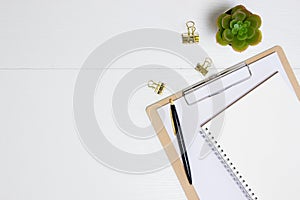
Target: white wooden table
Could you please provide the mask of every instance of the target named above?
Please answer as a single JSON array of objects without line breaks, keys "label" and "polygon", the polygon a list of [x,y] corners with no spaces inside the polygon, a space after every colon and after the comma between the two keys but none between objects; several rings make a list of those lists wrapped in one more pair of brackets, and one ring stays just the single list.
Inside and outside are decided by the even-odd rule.
[{"label": "white wooden table", "polygon": [[[300,42],[297,38],[300,34],[300,28],[298,20],[299,2],[294,0],[278,1],[222,1],[218,0],[204,1],[200,0],[180,1],[167,0],[163,1],[154,0],[150,1],[124,0],[106,1],[37,1],[31,0],[25,1],[17,0],[4,2],[0,5],[0,89],[1,93],[0,104],[0,117],[1,121],[0,132],[0,199],[12,200],[65,199],[127,199],[134,200],[149,199],[180,200],[186,198],[174,173],[170,167],[150,174],[138,175],[117,172],[100,164],[83,147],[77,134],[73,116],[73,106],[72,102],[74,85],[80,68],[86,59],[94,49],[113,36],[131,30],[149,27],[154,28],[167,29],[179,32],[185,32],[185,22],[189,20],[195,21],[200,37],[200,44],[213,60],[216,67],[221,70],[275,45],[282,45],[297,76],[300,81]],[[263,41],[259,45],[252,47],[242,53],[235,52],[229,47],[223,47],[217,44],[215,40],[216,27],[215,22],[217,15],[238,4],[243,4],[253,12],[259,14],[262,18]],[[158,140],[153,139],[153,147],[160,148]]]}]

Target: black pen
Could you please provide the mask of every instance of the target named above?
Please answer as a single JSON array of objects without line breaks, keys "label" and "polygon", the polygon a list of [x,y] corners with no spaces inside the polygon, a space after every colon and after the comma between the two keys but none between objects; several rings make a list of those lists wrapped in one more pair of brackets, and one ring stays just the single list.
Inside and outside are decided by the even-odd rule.
[{"label": "black pen", "polygon": [[181,154],[181,156],[185,171],[187,177],[190,184],[192,184],[192,180],[190,168],[187,152],[183,136],[179,120],[176,109],[175,105],[174,105],[172,100],[170,98],[170,105],[171,117],[173,128],[174,134],[176,135],[179,147]]}]

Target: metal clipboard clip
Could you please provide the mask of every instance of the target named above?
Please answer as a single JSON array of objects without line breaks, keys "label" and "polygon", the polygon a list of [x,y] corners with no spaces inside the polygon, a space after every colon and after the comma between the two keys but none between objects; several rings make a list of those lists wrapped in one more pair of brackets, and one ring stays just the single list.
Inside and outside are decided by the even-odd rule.
[{"label": "metal clipboard clip", "polygon": [[251,78],[252,74],[252,73],[249,67],[246,63],[242,62],[223,71],[213,75],[183,90],[183,95],[185,100],[188,105],[192,105],[196,103],[219,94]]}]

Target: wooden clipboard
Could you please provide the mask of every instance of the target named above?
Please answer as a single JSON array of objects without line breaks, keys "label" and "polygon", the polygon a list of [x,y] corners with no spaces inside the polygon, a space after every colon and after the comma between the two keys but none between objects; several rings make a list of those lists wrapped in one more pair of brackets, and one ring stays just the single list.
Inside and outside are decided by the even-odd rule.
[{"label": "wooden clipboard", "polygon": [[[190,185],[186,177],[183,165],[177,152],[169,136],[167,131],[164,127],[163,122],[159,115],[158,109],[168,104],[170,99],[175,100],[179,99],[184,97],[186,91],[187,90],[183,89],[151,105],[146,108],[146,112],[163,147],[178,179],[186,195],[187,199],[191,200],[195,200],[200,199],[193,185]],[[283,67],[283,72],[280,73],[285,73],[290,84],[299,101],[300,99],[300,87],[291,67],[283,50],[279,45],[267,50],[242,62],[248,65],[254,63],[276,52],[278,56]],[[234,101],[227,105],[215,115],[210,118],[211,119],[222,112],[243,97],[256,88],[254,86],[252,89],[246,92]],[[225,74],[221,72],[212,78],[212,79],[216,78]],[[211,77],[200,82],[203,83],[211,80]],[[205,124],[208,120],[204,120]],[[260,83],[262,85],[264,81]]]}]

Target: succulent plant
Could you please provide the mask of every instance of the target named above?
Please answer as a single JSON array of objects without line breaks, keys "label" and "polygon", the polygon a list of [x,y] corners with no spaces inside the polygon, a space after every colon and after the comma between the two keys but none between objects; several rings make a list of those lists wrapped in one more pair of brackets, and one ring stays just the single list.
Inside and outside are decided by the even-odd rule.
[{"label": "succulent plant", "polygon": [[242,5],[239,5],[235,7],[220,15],[217,20],[217,25],[219,29],[216,35],[216,39],[218,43],[224,46],[229,45],[236,51],[241,52],[247,49],[249,45],[257,45],[262,39],[262,34],[259,29],[262,23],[261,19],[257,14],[253,14],[249,11]]}]

